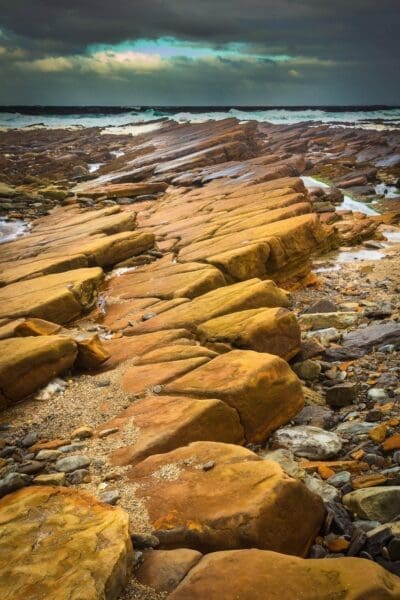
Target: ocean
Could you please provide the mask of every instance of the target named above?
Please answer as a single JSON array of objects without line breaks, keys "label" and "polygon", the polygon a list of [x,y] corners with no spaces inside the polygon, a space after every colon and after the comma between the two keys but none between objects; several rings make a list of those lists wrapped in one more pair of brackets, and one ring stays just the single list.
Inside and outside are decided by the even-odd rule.
[{"label": "ocean", "polygon": [[209,120],[219,120],[234,116],[241,121],[255,120],[261,122],[290,125],[301,122],[326,123],[347,126],[355,126],[374,129],[391,128],[400,128],[400,107],[375,106],[361,107],[201,107],[39,107],[4,107],[0,108],[0,128],[20,128],[42,126],[54,128],[73,127],[119,127],[130,124],[146,123],[162,119],[169,119],[179,122],[203,122]]}]

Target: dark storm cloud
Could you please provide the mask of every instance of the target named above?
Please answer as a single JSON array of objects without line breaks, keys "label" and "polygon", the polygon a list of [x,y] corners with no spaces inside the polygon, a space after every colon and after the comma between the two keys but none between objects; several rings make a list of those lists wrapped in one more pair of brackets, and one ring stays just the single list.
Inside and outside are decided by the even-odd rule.
[{"label": "dark storm cloud", "polygon": [[[253,103],[303,103],[400,102],[399,62],[400,50],[400,0],[221,0],[79,0],[0,0],[0,75],[4,84],[0,94],[0,103],[15,102],[23,95],[23,102],[62,102],[67,92],[67,102],[78,102],[74,97],[79,90],[80,102],[90,103],[100,99],[104,103]],[[222,49],[221,55],[211,53],[210,60],[196,60],[177,57],[169,60],[132,56],[129,66],[106,56],[93,56],[91,45],[108,45],[112,47],[126,40],[155,39],[167,36],[216,50]],[[223,48],[235,43],[245,45],[244,56],[223,55]],[[277,64],[273,56],[288,56],[290,60]]]}]

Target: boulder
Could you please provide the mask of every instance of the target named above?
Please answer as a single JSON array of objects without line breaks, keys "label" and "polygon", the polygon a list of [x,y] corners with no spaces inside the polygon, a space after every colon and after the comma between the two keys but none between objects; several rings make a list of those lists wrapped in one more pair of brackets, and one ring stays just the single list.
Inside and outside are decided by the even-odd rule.
[{"label": "boulder", "polygon": [[172,395],[178,394],[192,397],[219,398],[237,410],[248,442],[262,442],[278,427],[290,421],[303,406],[304,402],[300,381],[285,361],[276,356],[249,351],[235,350],[219,356],[165,385],[162,393]]},{"label": "boulder", "polygon": [[326,431],[318,427],[303,425],[280,428],[274,435],[272,439],[272,444],[276,447],[282,447],[290,449],[295,455],[315,460],[331,458],[336,456],[340,451],[342,447],[342,442],[338,435],[333,432]]},{"label": "boulder", "polygon": [[273,549],[292,554],[305,555],[322,522],[324,511],[322,501],[298,481],[287,476],[277,463],[263,460],[251,451],[235,445],[207,442],[196,442],[165,454],[151,456],[128,471],[128,476],[138,487],[136,493],[147,509],[154,533],[160,541],[160,548],[188,547],[204,552],[233,548],[254,547]]},{"label": "boulder", "polygon": [[373,562],[358,558],[314,559],[303,559],[267,551],[252,549],[218,552],[204,556],[170,595],[170,600],[232,600],[236,598],[242,600],[303,600],[330,600],[342,598],[348,600],[394,600],[400,596],[400,579]]},{"label": "boulder", "polygon": [[238,348],[255,350],[255,351],[278,355],[288,361],[299,352],[301,343],[300,329],[294,314],[284,308],[275,308],[267,309],[261,308],[237,312],[207,321],[198,327],[198,332],[202,343],[213,342],[222,342]]},{"label": "boulder", "polygon": [[0,539],[0,562],[2,566],[2,575],[0,579],[0,596],[9,600],[20,600],[24,598],[44,598],[48,600],[67,600],[82,598],[86,600],[117,600],[127,582],[132,562],[132,548],[129,532],[128,515],[123,510],[102,504],[88,494],[61,487],[36,486],[26,488],[0,499],[0,524],[2,532]]},{"label": "boulder", "polygon": [[0,340],[0,394],[3,395],[7,404],[21,399],[29,395],[58,375],[72,366],[77,355],[77,345],[71,338],[59,335],[47,336],[12,338]]}]

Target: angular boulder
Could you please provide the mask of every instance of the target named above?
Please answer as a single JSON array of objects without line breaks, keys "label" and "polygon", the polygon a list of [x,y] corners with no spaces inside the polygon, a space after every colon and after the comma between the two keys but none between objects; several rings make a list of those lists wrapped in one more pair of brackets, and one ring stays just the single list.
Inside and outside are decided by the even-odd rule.
[{"label": "angular boulder", "polygon": [[77,345],[72,339],[59,335],[46,336],[11,338],[0,340],[0,396],[4,397],[3,403],[8,404],[28,396],[55,377],[72,366],[77,355]]},{"label": "angular boulder", "polygon": [[27,488],[6,496],[0,502],[0,562],[2,566],[0,581],[0,596],[9,600],[33,599],[60,600],[116,600],[127,582],[132,562],[132,547],[129,532],[129,515],[119,508],[113,508],[98,501],[88,494],[61,487],[36,486]]},{"label": "angular boulder", "polygon": [[247,441],[255,443],[265,441],[270,434],[282,425],[287,423],[300,411],[304,404],[302,388],[299,380],[284,360],[276,356],[250,351],[235,350],[219,356],[167,384],[162,393],[173,395],[178,394],[193,397],[219,398],[237,410],[244,428]]},{"label": "angular boulder", "polygon": [[237,312],[207,321],[198,327],[199,336],[203,343],[211,341],[225,342],[237,348],[248,349],[276,355],[289,360],[300,351],[301,343],[301,333],[295,315],[285,308],[275,308],[267,309],[262,308]]},{"label": "angular boulder", "polygon": [[203,557],[190,571],[185,578],[169,596],[170,600],[231,600],[235,599],[246,600],[335,600],[395,600],[400,597],[400,579],[375,563],[358,558],[316,559],[303,559],[267,551],[253,549],[212,553]]},{"label": "angular boulder", "polygon": [[165,454],[151,456],[128,471],[128,476],[138,487],[136,492],[147,509],[154,533],[160,541],[160,547],[164,549],[186,547],[205,552],[227,549],[254,547],[266,548],[291,554],[305,555],[322,523],[324,516],[324,508],[321,499],[310,491],[300,482],[286,475],[280,466],[276,463],[263,460],[251,451],[235,445],[212,442],[196,442]]}]

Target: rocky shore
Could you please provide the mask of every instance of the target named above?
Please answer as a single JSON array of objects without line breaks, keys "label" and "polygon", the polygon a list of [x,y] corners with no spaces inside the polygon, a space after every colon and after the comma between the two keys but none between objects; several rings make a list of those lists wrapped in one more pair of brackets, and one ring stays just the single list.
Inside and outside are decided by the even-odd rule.
[{"label": "rocky shore", "polygon": [[[395,199],[370,193],[397,186],[400,175],[400,133],[310,125],[277,126],[231,120],[198,124],[155,123],[152,131],[113,134],[99,129],[9,131],[0,133],[0,218],[30,223],[22,237],[0,245],[0,560],[0,591],[9,600],[28,598],[104,600],[216,598],[314,600],[400,598],[400,260],[399,207]],[[349,210],[342,200],[349,192],[362,203]]]}]

